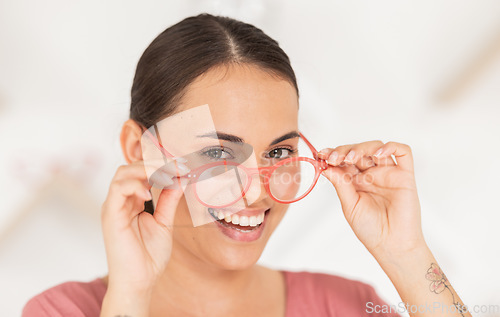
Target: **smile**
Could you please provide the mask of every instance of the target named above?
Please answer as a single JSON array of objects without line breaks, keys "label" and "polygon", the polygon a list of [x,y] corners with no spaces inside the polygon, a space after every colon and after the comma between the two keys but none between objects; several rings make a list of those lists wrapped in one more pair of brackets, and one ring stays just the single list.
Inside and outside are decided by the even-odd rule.
[{"label": "smile", "polygon": [[243,241],[252,241],[258,239],[262,232],[263,227],[265,223],[265,217],[269,210],[264,211],[256,215],[249,216],[243,215],[239,215],[235,213],[231,214],[222,210],[218,210],[213,208],[208,208],[208,213],[217,221],[215,221],[224,234],[234,240]]}]

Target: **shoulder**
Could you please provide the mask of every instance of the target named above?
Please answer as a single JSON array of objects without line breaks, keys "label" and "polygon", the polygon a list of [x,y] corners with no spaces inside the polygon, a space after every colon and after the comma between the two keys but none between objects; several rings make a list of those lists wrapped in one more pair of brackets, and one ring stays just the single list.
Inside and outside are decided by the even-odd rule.
[{"label": "shoulder", "polygon": [[22,312],[22,317],[30,317],[49,316],[53,317],[60,316],[99,316],[101,306],[106,290],[106,286],[100,278],[95,279],[87,282],[75,281],[70,281],[56,285],[32,297],[25,305]]},{"label": "shoulder", "polygon": [[[316,312],[312,315],[345,316],[376,316],[366,312],[371,305],[387,305],[378,295],[373,286],[361,281],[324,273],[303,272],[295,272],[285,271],[284,274],[287,287],[287,308],[294,311],[298,311],[305,310],[307,313]],[[386,314],[385,316],[399,316],[396,314]],[[304,314],[296,314],[299,316]]]}]

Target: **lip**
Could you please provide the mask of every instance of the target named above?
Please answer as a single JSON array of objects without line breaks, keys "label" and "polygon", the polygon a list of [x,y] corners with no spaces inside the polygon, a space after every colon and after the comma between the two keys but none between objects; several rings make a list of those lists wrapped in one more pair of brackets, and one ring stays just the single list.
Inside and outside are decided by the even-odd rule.
[{"label": "lip", "polygon": [[216,209],[219,211],[226,211],[230,213],[231,215],[246,216],[250,217],[251,216],[256,216],[260,214],[265,212],[271,208],[248,209],[242,209],[233,210],[225,208],[220,208],[222,209]]},{"label": "lip", "polygon": [[252,229],[247,232],[235,229],[228,227],[221,223],[223,220],[219,221],[219,220],[214,221],[216,225],[221,231],[223,234],[233,240],[243,242],[251,242],[256,240],[260,238],[264,229],[268,215],[267,211],[270,209],[255,209],[251,210],[246,208],[245,213],[237,213],[235,214],[249,216],[247,215],[254,216],[266,211],[263,222],[259,226],[255,227],[248,227]]}]

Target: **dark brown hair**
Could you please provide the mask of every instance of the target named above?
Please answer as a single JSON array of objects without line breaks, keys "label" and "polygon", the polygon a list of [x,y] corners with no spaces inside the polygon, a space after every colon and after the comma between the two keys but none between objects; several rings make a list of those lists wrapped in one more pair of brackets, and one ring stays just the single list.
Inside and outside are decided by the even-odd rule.
[{"label": "dark brown hair", "polygon": [[[254,26],[231,18],[206,14],[199,15],[187,18],[168,28],[156,37],[144,52],[138,63],[131,91],[130,117],[144,128],[148,128],[162,119],[174,113],[187,87],[198,77],[212,68],[220,65],[243,64],[254,65],[271,74],[290,82],[298,93],[296,78],[288,57],[279,46],[278,42],[269,37],[261,30]],[[146,201],[145,206],[145,211],[153,214],[154,208],[151,201]]]},{"label": "dark brown hair", "polygon": [[138,62],[131,92],[130,118],[147,128],[164,118],[173,114],[188,85],[201,75],[216,66],[234,64],[232,63],[254,65],[290,82],[294,87],[298,96],[298,88],[295,75],[288,57],[276,41],[269,37],[261,30],[254,26],[231,18],[206,14],[199,15],[187,18],[168,28],[155,38],[145,51]]}]

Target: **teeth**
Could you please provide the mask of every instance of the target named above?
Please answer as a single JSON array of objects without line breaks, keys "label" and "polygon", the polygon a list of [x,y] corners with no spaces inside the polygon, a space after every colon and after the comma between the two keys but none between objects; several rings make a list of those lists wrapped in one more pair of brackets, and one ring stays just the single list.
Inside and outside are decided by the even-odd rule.
[{"label": "teeth", "polygon": [[[238,225],[240,222],[239,216],[235,214],[231,216],[232,223]],[[240,218],[242,218],[241,221],[243,226],[243,216]]]},{"label": "teeth", "polygon": [[265,215],[263,212],[261,215],[260,213],[257,217],[257,224],[259,224],[263,222]]},{"label": "teeth", "polygon": [[255,216],[251,216],[249,219],[249,225],[253,227],[255,227],[257,224],[257,217]]},{"label": "teeth", "polygon": [[231,223],[242,226],[248,226],[255,227],[259,225],[263,222],[266,213],[262,213],[256,216],[240,216],[236,214],[225,213],[221,211],[219,211],[209,208],[209,212],[216,218],[220,220],[223,220],[228,223]]},{"label": "teeth", "polygon": [[241,216],[240,218],[240,222],[241,226],[248,226],[249,224],[249,218],[246,216]]}]

